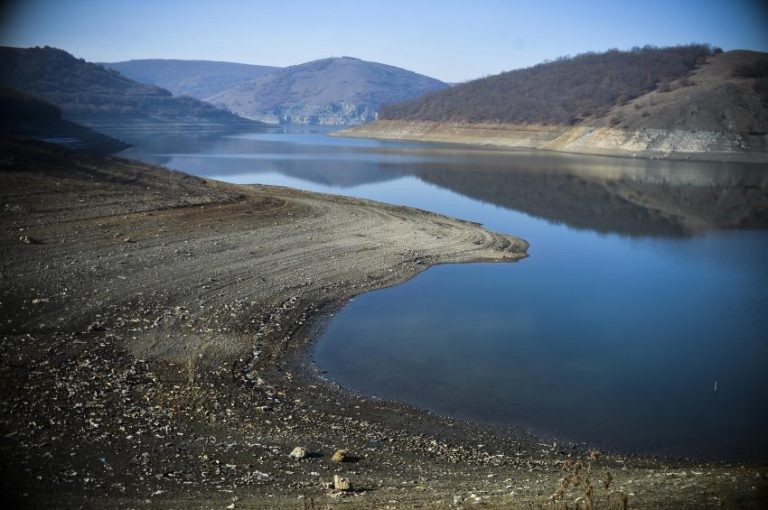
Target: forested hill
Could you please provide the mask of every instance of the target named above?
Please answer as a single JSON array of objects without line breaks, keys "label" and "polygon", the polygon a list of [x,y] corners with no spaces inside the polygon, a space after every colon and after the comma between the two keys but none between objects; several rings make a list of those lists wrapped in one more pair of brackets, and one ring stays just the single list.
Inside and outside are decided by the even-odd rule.
[{"label": "forested hill", "polygon": [[586,119],[599,118],[615,107],[654,90],[668,90],[673,82],[684,77],[711,56],[722,51],[707,45],[687,45],[662,48],[648,46],[627,51],[611,50],[604,53],[587,53],[471,81],[409,101],[382,106],[379,113],[379,119],[457,122],[489,122],[494,123],[575,125]]},{"label": "forested hill", "polygon": [[49,47],[23,48],[0,47],[0,85],[18,90],[48,102],[60,108],[65,118],[124,140],[137,133],[163,132],[169,130],[214,131],[248,127],[252,128],[258,124],[195,99],[187,97],[176,98],[168,91],[155,86],[139,83],[123,76],[116,71],[76,58],[65,51]]}]

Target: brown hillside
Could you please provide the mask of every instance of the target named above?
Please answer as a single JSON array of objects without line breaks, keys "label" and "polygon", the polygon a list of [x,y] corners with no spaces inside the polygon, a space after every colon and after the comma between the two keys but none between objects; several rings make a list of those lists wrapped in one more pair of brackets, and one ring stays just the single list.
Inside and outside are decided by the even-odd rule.
[{"label": "brown hillside", "polygon": [[677,129],[689,131],[719,131],[758,134],[768,133],[768,54],[751,51],[731,51],[709,57],[708,62],[685,77],[635,99],[621,106],[617,106],[600,118],[588,120],[585,124],[633,129]]}]

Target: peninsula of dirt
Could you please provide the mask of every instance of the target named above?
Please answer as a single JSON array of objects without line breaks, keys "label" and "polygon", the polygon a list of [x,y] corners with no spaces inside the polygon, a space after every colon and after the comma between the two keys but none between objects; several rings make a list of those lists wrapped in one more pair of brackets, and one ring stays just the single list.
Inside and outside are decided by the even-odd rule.
[{"label": "peninsula of dirt", "polygon": [[348,198],[263,186],[235,186],[116,158],[81,154],[37,142],[12,139],[0,142],[0,191],[3,221],[0,236],[0,422],[3,492],[11,506],[30,508],[452,508],[482,505],[486,508],[592,507],[643,508],[761,507],[768,493],[764,467],[622,456],[538,438],[517,429],[501,430],[443,418],[397,403],[356,395],[324,379],[308,358],[308,346],[328,318],[354,295],[403,282],[436,263],[517,261],[526,255],[525,241],[485,230],[479,225],[413,209]]}]

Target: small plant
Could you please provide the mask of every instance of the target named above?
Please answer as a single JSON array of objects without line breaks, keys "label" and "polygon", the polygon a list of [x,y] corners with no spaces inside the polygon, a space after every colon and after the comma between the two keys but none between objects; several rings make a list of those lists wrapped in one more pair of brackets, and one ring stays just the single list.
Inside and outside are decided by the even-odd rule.
[{"label": "small plant", "polygon": [[[609,509],[614,507],[614,500],[618,503],[615,507],[625,510],[628,504],[628,497],[621,492],[610,491],[613,484],[613,477],[610,472],[606,472],[604,479],[593,485],[592,476],[592,465],[600,460],[601,454],[597,451],[590,451],[584,461],[570,457],[563,460],[562,465],[564,476],[559,480],[554,493],[550,496],[550,500],[559,504],[564,508],[574,508],[582,510],[592,510],[599,501],[602,507],[607,503]],[[597,492],[598,488],[604,492],[599,499]]]}]

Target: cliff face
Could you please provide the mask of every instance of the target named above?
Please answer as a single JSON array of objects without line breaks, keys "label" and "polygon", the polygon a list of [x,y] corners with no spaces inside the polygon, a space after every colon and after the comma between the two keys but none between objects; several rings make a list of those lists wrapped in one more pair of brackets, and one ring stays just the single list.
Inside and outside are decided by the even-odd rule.
[{"label": "cliff face", "polygon": [[375,120],[380,106],[384,104],[413,98],[431,91],[447,88],[446,84],[434,79],[395,67],[348,57],[325,59],[285,68],[207,98],[205,100],[247,118],[271,123],[343,125],[360,123]]},{"label": "cliff face", "polygon": [[353,124],[359,124],[372,121],[377,118],[377,110],[375,105],[368,103],[349,103],[341,101],[325,103],[310,103],[300,102],[280,104],[273,109],[271,113],[264,113],[256,117],[264,122],[282,124],[320,125],[342,126]]}]

